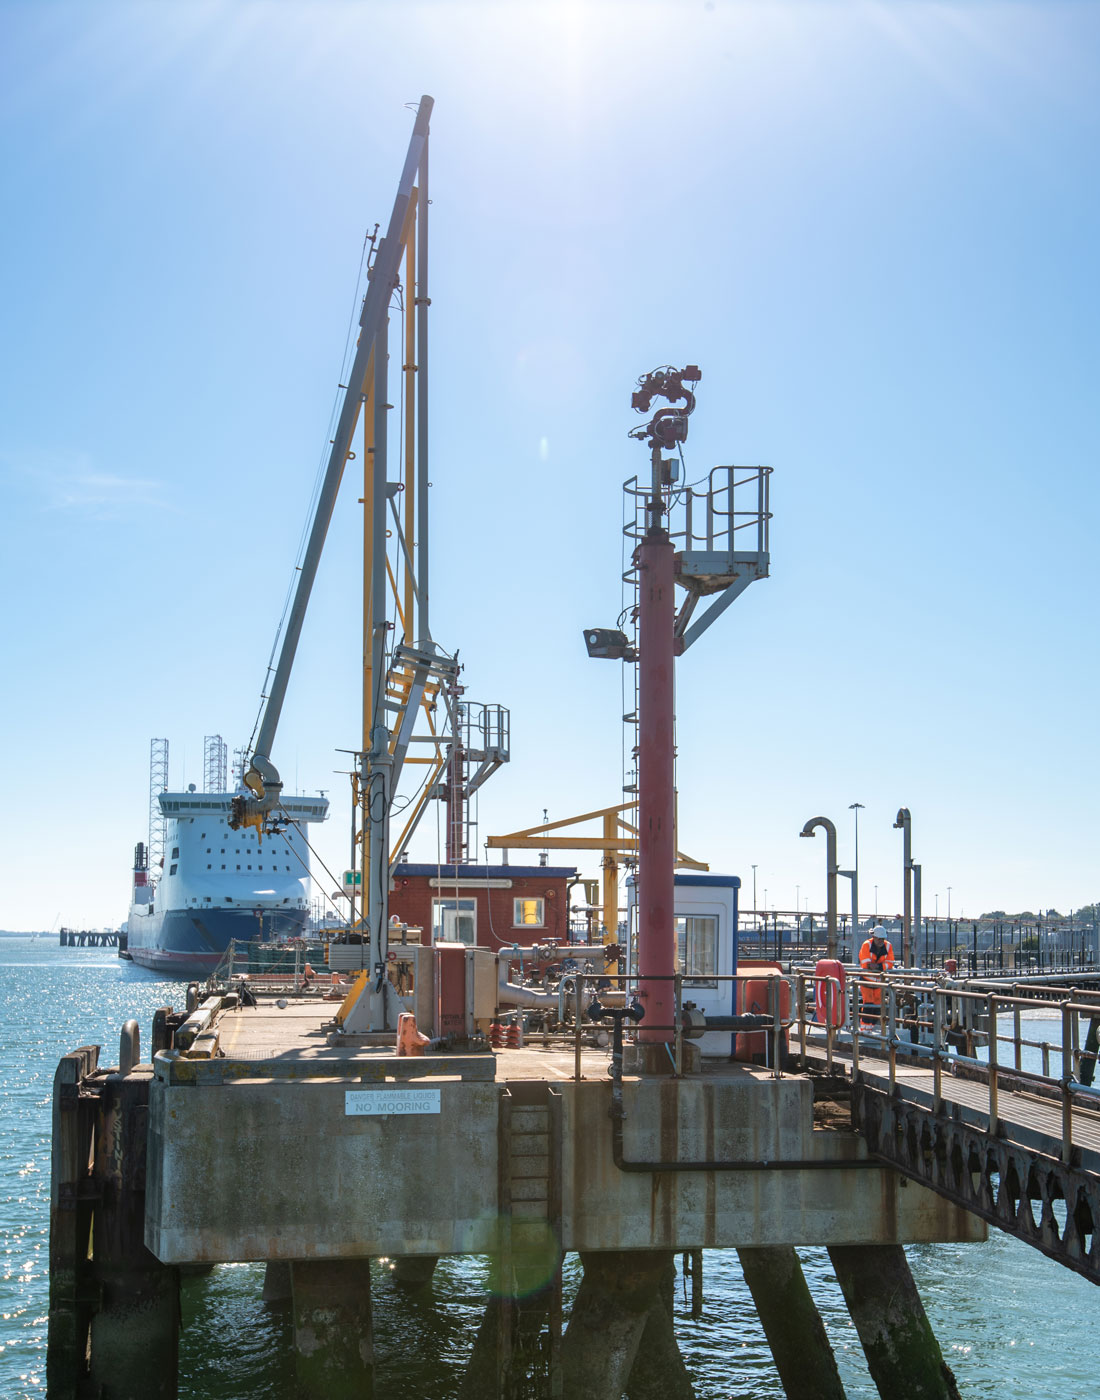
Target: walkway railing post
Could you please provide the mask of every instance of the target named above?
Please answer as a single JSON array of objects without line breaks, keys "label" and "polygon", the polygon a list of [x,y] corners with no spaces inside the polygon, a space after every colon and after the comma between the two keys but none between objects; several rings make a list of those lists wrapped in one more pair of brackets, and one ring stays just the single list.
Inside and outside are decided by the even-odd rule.
[{"label": "walkway railing post", "polygon": [[1062,1009],[1062,1117],[1063,1121],[1062,1144],[1062,1162],[1069,1167],[1072,1157],[1072,1046],[1074,1013],[1070,1008],[1070,1003],[1064,1003]]},{"label": "walkway railing post", "polygon": [[674,1065],[676,1078],[681,1078],[683,1074],[683,1014],[682,1005],[683,977],[682,973],[676,972],[674,977]]},{"label": "walkway railing post", "polygon": [[987,1000],[989,1062],[989,1136],[994,1137],[999,1135],[998,1112],[998,1051],[996,997],[991,993]]},{"label": "walkway railing post", "polygon": [[943,1016],[944,1004],[943,995],[939,989],[933,989],[933,1111],[938,1116],[942,1111],[942,1070]]},{"label": "walkway railing post", "polygon": [[1022,1071],[1022,1042],[1021,1015],[1020,1007],[1016,1004],[1013,1008],[1014,1038],[1014,1063],[1017,1071]]},{"label": "walkway railing post", "polygon": [[[806,1013],[806,980],[804,974],[798,973],[795,980],[799,1012],[799,1029],[801,1053],[801,1068],[804,1073],[807,1067],[807,1036]],[[814,979],[812,985],[816,985],[816,979]]]}]

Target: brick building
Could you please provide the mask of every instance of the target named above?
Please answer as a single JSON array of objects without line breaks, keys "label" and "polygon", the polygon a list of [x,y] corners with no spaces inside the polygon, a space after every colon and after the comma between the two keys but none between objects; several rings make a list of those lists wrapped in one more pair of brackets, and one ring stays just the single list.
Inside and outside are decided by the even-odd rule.
[{"label": "brick building", "polygon": [[578,877],[575,867],[500,865],[444,865],[407,863],[394,867],[389,903],[390,915],[422,929],[421,942],[452,941],[498,949],[503,946],[569,942],[569,886]]}]

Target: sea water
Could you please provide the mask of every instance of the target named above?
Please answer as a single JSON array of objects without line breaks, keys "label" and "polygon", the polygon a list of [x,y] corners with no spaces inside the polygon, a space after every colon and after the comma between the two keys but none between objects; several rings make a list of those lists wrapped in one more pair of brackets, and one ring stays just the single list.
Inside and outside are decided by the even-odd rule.
[{"label": "sea water", "polygon": [[[184,988],[119,960],[110,949],[61,949],[45,935],[37,939],[0,939],[0,1070],[5,1088],[0,1130],[0,1400],[22,1400],[45,1395],[52,1078],[60,1056],[82,1044],[101,1043],[104,1063],[117,1063],[119,1032],[125,1019],[138,1018],[146,1052],[152,1011],[163,1004],[182,1005]],[[934,1330],[964,1396],[1008,1400],[1091,1400],[1100,1393],[1091,1322],[1098,1299],[1093,1284],[993,1228],[987,1244],[918,1246],[907,1253]],[[263,1265],[222,1265],[205,1275],[183,1281],[179,1393],[188,1400],[290,1400],[288,1318],[262,1304]],[[375,1264],[374,1322],[379,1391],[394,1400],[427,1400],[454,1396],[486,1298],[487,1272],[483,1259],[443,1259],[431,1288],[410,1297],[393,1286],[385,1262]],[[700,1400],[777,1400],[784,1395],[734,1252],[706,1252],[704,1317],[692,1322],[682,1281],[677,1286],[677,1334]],[[875,1400],[876,1393],[824,1249],[804,1249],[799,1255],[836,1355],[849,1400]],[[566,1306],[577,1288],[580,1266],[571,1254],[565,1266]]]}]

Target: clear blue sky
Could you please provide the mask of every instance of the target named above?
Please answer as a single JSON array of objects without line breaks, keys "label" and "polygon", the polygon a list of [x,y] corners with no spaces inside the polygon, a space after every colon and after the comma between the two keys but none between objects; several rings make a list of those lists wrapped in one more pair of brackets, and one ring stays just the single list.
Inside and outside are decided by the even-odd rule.
[{"label": "clear blue sky", "polygon": [[[679,666],[680,844],[767,892],[770,906],[823,905],[824,842],[797,839],[808,816],[833,815],[851,861],[850,802],[860,800],[863,905],[900,906],[899,804],[911,807],[928,911],[976,913],[991,907],[1076,906],[1096,898],[1097,296],[1100,9],[1087,3],[446,3],[35,3],[0,3],[0,124],[4,190],[0,407],[4,578],[0,928],[117,923],[125,914],[132,847],[145,833],[149,736],[171,738],[173,786],[200,779],[203,734],[246,741],[328,424],[365,228],[387,216],[418,96],[432,93],[435,636],[464,659],[470,696],[511,706],[514,760],[481,797],[481,836],[616,801],[620,783],[619,668],[586,659],[580,629],[613,622],[619,607],[620,482],[644,465],[644,450],[627,440],[633,379],[658,363],[697,361],[704,373],[687,453],[692,476],[726,460],[774,465],[773,578],[755,585]],[[357,736],[358,507],[344,491],[275,753],[285,778],[338,799],[321,850],[337,870],[346,862],[347,793],[331,773]]]}]

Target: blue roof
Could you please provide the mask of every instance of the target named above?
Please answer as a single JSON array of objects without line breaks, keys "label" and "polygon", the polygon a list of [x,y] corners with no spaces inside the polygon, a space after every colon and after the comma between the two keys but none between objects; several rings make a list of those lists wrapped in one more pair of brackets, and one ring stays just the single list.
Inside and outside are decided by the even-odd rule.
[{"label": "blue roof", "polygon": [[676,886],[714,887],[740,889],[741,885],[741,878],[733,875],[701,874],[682,873],[676,872],[675,877]]},{"label": "blue roof", "polygon": [[[741,889],[741,877],[731,875],[684,873],[675,872],[675,885],[679,887],[708,887]],[[632,872],[627,878],[626,884],[634,884],[638,881],[636,872]]]},{"label": "blue roof", "polygon": [[402,863],[394,867],[393,878],[419,876],[466,880],[513,878],[530,879],[569,879],[577,875],[576,867],[562,867],[503,864],[486,865],[482,864],[439,865],[434,863]]}]

